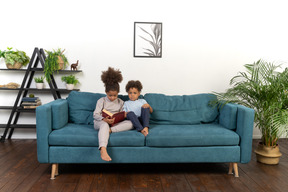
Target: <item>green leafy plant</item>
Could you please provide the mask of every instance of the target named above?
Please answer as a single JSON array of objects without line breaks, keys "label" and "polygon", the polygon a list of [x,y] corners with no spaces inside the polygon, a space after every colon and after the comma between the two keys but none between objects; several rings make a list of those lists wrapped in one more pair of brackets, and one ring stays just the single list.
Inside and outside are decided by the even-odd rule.
[{"label": "green leafy plant", "polygon": [[61,68],[61,63],[63,64],[63,68],[66,68],[68,64],[68,62],[67,58],[64,54],[65,49],[62,51],[59,47],[59,49],[51,51],[49,51],[45,50],[47,54],[47,56],[45,60],[44,71],[44,75],[48,83],[50,83],[51,79],[51,75],[53,75],[56,70],[58,72]]},{"label": "green leafy plant", "polygon": [[63,76],[62,75],[61,80],[67,84],[74,84],[75,85],[79,83],[79,81],[74,75],[71,75],[67,76]]},{"label": "green leafy plant", "polygon": [[44,77],[40,76],[42,77],[35,77],[34,79],[36,83],[44,83]]},{"label": "green leafy plant", "polygon": [[229,88],[225,93],[214,93],[218,98],[217,104],[232,102],[243,105],[255,109],[255,121],[256,125],[260,130],[262,134],[262,143],[267,146],[276,146],[278,139],[286,133],[287,135],[288,127],[288,68],[281,72],[277,72],[281,66],[261,60],[258,61],[251,64],[245,64],[246,72],[241,72],[236,76],[231,79],[230,84],[233,88]]},{"label": "green leafy plant", "polygon": [[1,51],[0,49],[0,58],[4,58],[6,64],[10,64],[13,65],[17,62],[21,63],[24,67],[25,66],[29,63],[30,59],[30,57],[26,55],[27,54],[23,51],[18,51],[20,50],[13,51],[12,49],[14,48],[10,47],[7,47],[7,50]]},{"label": "green leafy plant", "polygon": [[154,50],[149,49],[145,48],[142,48],[146,50],[144,53],[150,56],[161,56],[161,45],[162,39],[161,28],[161,24],[151,24],[150,28],[151,26],[152,33],[150,33],[141,27],[138,27],[152,38],[151,39],[151,40],[145,38],[139,35],[139,37],[140,37],[151,44]]}]

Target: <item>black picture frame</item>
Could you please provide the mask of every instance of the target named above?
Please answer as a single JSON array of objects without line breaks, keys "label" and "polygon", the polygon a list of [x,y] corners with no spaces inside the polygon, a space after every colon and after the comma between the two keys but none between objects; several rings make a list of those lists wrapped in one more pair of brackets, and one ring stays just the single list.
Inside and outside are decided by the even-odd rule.
[{"label": "black picture frame", "polygon": [[162,33],[163,27],[162,23],[158,22],[134,22],[134,57],[158,58],[162,58]]}]

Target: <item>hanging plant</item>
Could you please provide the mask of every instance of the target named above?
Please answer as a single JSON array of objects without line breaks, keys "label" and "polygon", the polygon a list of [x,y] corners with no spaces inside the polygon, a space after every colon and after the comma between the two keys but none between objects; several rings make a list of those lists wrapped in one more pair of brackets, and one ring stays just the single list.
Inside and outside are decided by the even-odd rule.
[{"label": "hanging plant", "polygon": [[49,84],[51,80],[51,75],[53,75],[55,71],[61,70],[66,68],[68,64],[68,62],[67,58],[64,54],[65,49],[62,51],[59,47],[59,49],[51,51],[49,51],[45,50],[47,54],[47,56],[45,60],[44,70],[44,74],[46,79]]}]

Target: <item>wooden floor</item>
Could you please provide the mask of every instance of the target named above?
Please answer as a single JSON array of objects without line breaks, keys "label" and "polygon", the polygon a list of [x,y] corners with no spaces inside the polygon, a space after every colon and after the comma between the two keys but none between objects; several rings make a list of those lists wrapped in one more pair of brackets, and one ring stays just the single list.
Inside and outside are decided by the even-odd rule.
[{"label": "wooden floor", "polygon": [[[54,180],[50,180],[50,165],[46,164],[39,164],[37,161],[36,148],[36,140],[6,140],[5,143],[0,143],[0,192],[10,192],[14,191],[21,192],[68,191],[66,192],[81,191],[85,192],[92,191],[105,191],[109,192],[116,191],[169,191],[173,192],[180,191],[186,192],[193,191],[223,191],[232,192],[236,191],[243,192],[249,191],[254,192],[262,191],[269,192],[288,192],[288,139],[283,139],[279,142],[282,155],[279,165],[274,166],[264,165],[256,162],[254,153],[252,153],[252,159],[250,163],[246,164],[239,164],[239,179],[228,174],[228,163],[213,163],[205,164],[201,163],[185,164],[108,164],[104,165],[94,164],[73,164],[59,165],[59,169],[60,175]],[[253,150],[259,141],[253,140]]]}]

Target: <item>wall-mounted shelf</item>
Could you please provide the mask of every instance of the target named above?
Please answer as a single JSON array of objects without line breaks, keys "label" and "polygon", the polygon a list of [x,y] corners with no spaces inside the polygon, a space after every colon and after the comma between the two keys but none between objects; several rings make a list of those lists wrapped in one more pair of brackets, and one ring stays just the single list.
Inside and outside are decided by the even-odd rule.
[{"label": "wall-mounted shelf", "polygon": [[[61,93],[69,93],[73,90],[62,89],[64,88],[58,88],[53,75],[51,75],[51,81],[49,84],[49,88],[41,89],[34,88],[30,88],[35,72],[43,72],[46,57],[43,49],[35,48],[28,66],[27,69],[0,69],[0,71],[11,72],[26,72],[22,82],[20,88],[11,89],[9,88],[0,88],[0,91],[18,91],[18,94],[16,98],[15,102],[13,106],[0,106],[0,110],[11,110],[10,116],[8,120],[7,124],[0,124],[0,128],[5,128],[5,129],[0,141],[3,142],[5,141],[9,128],[10,130],[9,134],[7,139],[11,139],[13,133],[15,128],[36,128],[36,124],[17,124],[19,117],[21,112],[35,113],[35,108],[31,109],[25,109],[21,106],[22,98],[27,96],[28,92],[32,91],[40,93],[51,93],[56,101],[56,99],[61,99]],[[58,70],[58,73],[75,73],[82,72],[81,70]],[[75,91],[79,91],[79,89],[72,89]],[[38,67],[38,63],[41,65]],[[13,124],[12,122],[13,119]]]}]

